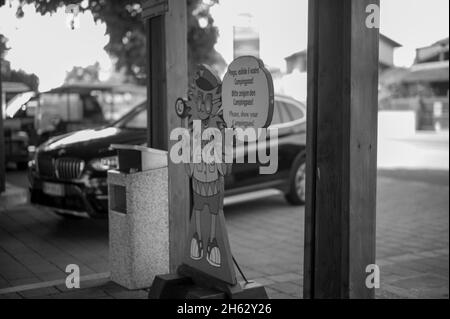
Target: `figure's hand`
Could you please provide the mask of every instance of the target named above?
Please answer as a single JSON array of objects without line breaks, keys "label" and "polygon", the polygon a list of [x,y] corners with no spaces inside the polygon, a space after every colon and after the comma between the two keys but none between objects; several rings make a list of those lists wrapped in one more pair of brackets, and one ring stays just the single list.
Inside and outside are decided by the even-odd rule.
[{"label": "figure's hand", "polygon": [[218,164],[217,163],[217,168],[220,175],[225,177],[226,176],[231,174],[232,166],[232,164],[222,163]]},{"label": "figure's hand", "polygon": [[182,119],[184,119],[188,116],[189,108],[186,104],[186,103],[182,98],[178,98],[176,101],[175,106],[176,115]]}]

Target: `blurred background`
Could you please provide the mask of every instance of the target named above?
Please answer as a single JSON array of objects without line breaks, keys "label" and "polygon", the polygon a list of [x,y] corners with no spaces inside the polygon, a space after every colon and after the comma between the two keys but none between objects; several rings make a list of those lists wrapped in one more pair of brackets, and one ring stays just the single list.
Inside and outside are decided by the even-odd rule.
[{"label": "blurred background", "polygon": [[[140,1],[60,1],[0,0],[1,96],[3,109],[4,147],[6,187],[0,206],[0,296],[27,297],[27,293],[1,293],[3,289],[64,278],[67,263],[80,263],[85,274],[103,274],[108,272],[108,223],[96,217],[105,217],[107,209],[106,170],[117,167],[117,156],[108,146],[114,143],[145,144],[147,123],[144,103],[146,99],[146,40]],[[416,298],[429,297],[448,298],[449,43],[449,2],[445,0],[381,0],[379,83],[377,239],[377,260],[382,272],[382,285],[376,295],[381,298]],[[255,167],[239,167],[227,184],[226,213],[233,250],[247,275],[267,286],[270,296],[276,298],[300,298],[303,273],[303,245],[307,78],[308,0],[302,0],[187,0],[188,16],[188,52],[189,74],[199,62],[211,65],[222,78],[231,60],[242,55],[253,55],[262,59],[272,74],[277,98],[273,125],[288,124],[280,141],[280,167],[272,182],[255,175]],[[122,298],[124,292],[99,288],[95,295]],[[56,288],[40,295],[57,296],[62,292]]]}]

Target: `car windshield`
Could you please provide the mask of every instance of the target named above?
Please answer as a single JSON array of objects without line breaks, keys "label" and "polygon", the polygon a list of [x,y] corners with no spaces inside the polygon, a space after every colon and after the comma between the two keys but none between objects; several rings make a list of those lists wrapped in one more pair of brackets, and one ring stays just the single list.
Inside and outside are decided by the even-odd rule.
[{"label": "car windshield", "polygon": [[142,103],[134,108],[129,112],[123,116],[123,117],[113,124],[113,126],[118,128],[139,129],[147,129],[147,117],[146,104]]}]

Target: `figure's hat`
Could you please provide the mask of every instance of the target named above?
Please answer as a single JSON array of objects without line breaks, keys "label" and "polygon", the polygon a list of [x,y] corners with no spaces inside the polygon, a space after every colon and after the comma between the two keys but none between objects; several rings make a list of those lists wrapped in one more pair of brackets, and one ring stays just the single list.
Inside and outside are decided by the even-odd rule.
[{"label": "figure's hat", "polygon": [[221,82],[220,78],[212,68],[206,65],[202,64],[198,66],[197,71],[194,78],[196,85],[201,89],[206,91],[210,91],[219,86],[220,86]]}]

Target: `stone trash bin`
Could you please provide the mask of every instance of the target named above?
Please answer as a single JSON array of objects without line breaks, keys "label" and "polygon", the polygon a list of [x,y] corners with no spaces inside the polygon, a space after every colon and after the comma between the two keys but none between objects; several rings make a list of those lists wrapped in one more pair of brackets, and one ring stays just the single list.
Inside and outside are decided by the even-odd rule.
[{"label": "stone trash bin", "polygon": [[167,152],[138,146],[122,145],[113,145],[112,147],[118,150],[119,162],[119,171],[108,171],[109,207],[109,252],[111,280],[131,290],[150,287],[156,275],[169,272],[169,242],[168,187],[168,167]]}]

